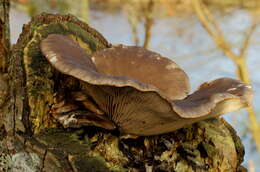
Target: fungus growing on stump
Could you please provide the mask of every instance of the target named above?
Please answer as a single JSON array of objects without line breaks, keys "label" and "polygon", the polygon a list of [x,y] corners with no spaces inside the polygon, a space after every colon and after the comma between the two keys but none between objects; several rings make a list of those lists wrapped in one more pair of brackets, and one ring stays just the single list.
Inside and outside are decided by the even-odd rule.
[{"label": "fungus growing on stump", "polygon": [[[109,129],[114,129],[114,126],[118,127],[121,133],[139,136],[156,135],[173,131],[195,122],[214,117],[248,106],[251,102],[252,96],[252,91],[250,86],[233,79],[227,78],[221,78],[201,85],[198,90],[188,96],[189,86],[188,78],[184,71],[177,66],[174,62],[158,54],[139,47],[119,45],[96,52],[92,57],[87,56],[83,49],[71,39],[63,35],[51,34],[41,42],[41,50],[51,64],[59,71],[63,73],[74,77],[87,83],[84,89],[80,91],[84,95],[77,99],[83,101],[89,106],[97,108],[101,113],[95,113],[95,110],[88,109],[92,111],[91,115],[80,115],[80,118],[92,119],[88,122],[93,125],[102,126],[106,120],[108,124],[103,127]],[[78,125],[81,121],[77,119],[77,115],[74,114],[70,116]]]}]

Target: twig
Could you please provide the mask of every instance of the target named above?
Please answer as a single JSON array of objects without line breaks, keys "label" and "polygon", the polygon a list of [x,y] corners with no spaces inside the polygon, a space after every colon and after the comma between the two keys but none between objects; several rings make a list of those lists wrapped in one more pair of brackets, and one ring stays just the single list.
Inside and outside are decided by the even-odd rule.
[{"label": "twig", "polygon": [[241,57],[245,57],[247,53],[248,47],[249,47],[252,36],[252,35],[256,29],[258,24],[256,21],[255,17],[253,23],[245,37],[244,42],[243,40],[243,44],[240,50],[240,55]]},{"label": "twig", "polygon": [[151,37],[151,29],[154,22],[153,16],[154,4],[154,0],[150,0],[147,5],[145,12],[145,35],[143,47],[146,48],[148,48]]},{"label": "twig", "polygon": [[140,41],[139,42],[138,33],[138,27],[137,29],[138,24],[140,21],[139,11],[137,7],[136,2],[129,2],[126,6],[125,8],[127,12],[128,23],[130,24],[132,33],[132,38],[135,45],[138,46]]}]

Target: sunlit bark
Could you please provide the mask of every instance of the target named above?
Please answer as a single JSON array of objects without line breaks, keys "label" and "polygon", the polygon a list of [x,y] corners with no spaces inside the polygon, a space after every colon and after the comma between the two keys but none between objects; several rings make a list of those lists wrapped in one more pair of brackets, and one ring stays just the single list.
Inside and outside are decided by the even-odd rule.
[{"label": "sunlit bark", "polygon": [[0,0],[1,4],[0,5],[0,71],[2,72],[6,72],[7,63],[9,55],[10,49],[10,36],[9,19],[9,14],[10,4],[9,0]]}]

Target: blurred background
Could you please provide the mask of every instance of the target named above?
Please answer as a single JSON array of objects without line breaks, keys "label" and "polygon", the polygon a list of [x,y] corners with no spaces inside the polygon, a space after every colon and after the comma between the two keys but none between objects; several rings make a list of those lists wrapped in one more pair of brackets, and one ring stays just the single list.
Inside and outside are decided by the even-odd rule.
[{"label": "blurred background", "polygon": [[244,164],[250,172],[260,172],[260,38],[260,0],[72,0],[11,0],[12,9],[10,14],[11,32],[11,40],[14,45],[22,30],[22,25],[30,21],[31,17],[42,12],[58,13],[65,14],[69,13],[78,17],[100,32],[110,43],[142,46],[156,52],[173,60],[183,68],[189,76],[192,90],[196,89],[201,83],[221,77],[227,77],[236,78],[252,85],[254,90],[254,102],[252,107],[230,114],[223,116],[237,131],[245,147],[246,154]]}]

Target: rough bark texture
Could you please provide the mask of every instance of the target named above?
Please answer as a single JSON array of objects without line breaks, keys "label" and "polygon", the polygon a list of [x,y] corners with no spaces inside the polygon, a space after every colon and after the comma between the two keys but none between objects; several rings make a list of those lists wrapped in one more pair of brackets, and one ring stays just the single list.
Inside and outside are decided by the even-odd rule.
[{"label": "rough bark texture", "polygon": [[55,94],[81,90],[85,83],[79,81],[73,78],[61,74],[51,67],[41,54],[39,47],[39,42],[51,33],[56,33],[68,35],[77,41],[85,50],[88,55],[101,49],[111,46],[98,32],[78,20],[74,17],[69,15],[65,16],[57,15],[43,14],[33,18],[31,22],[23,27],[23,31],[16,45],[14,45],[8,71],[10,76],[9,101],[4,105],[3,112],[3,120],[6,125],[0,128],[0,144],[3,151],[0,152],[0,168],[3,172],[12,169],[12,171],[75,171],[86,172],[91,171],[95,172],[116,171],[210,171],[237,171],[243,168],[239,166],[243,160],[244,152],[244,148],[234,130],[223,119],[214,119],[203,121],[171,133],[163,135],[150,137],[140,137],[137,139],[120,139],[118,131],[111,132],[95,127],[87,127],[79,129],[63,129],[49,114],[50,107],[55,102],[54,97]]},{"label": "rough bark texture", "polygon": [[9,0],[0,0],[0,38],[0,72],[6,72],[7,63],[9,55],[10,47],[10,36],[9,19],[9,14],[10,4]]},{"label": "rough bark texture", "polygon": [[0,125],[1,127],[4,123],[2,119],[3,119],[3,110],[2,108],[5,104],[7,100],[8,96],[8,84],[7,65],[8,67],[7,63],[9,58],[10,52],[10,37],[9,18],[9,13],[10,5],[9,0],[0,0],[1,4],[0,2]]},{"label": "rough bark texture", "polygon": [[5,129],[5,122],[4,107],[7,107],[8,93],[8,80],[7,67],[7,63],[10,53],[10,37],[9,18],[9,14],[10,4],[9,0],[0,0],[0,53],[0,171],[4,168],[8,169],[8,165],[5,164],[6,160],[10,160],[7,153],[9,151],[6,144],[10,140]]}]

